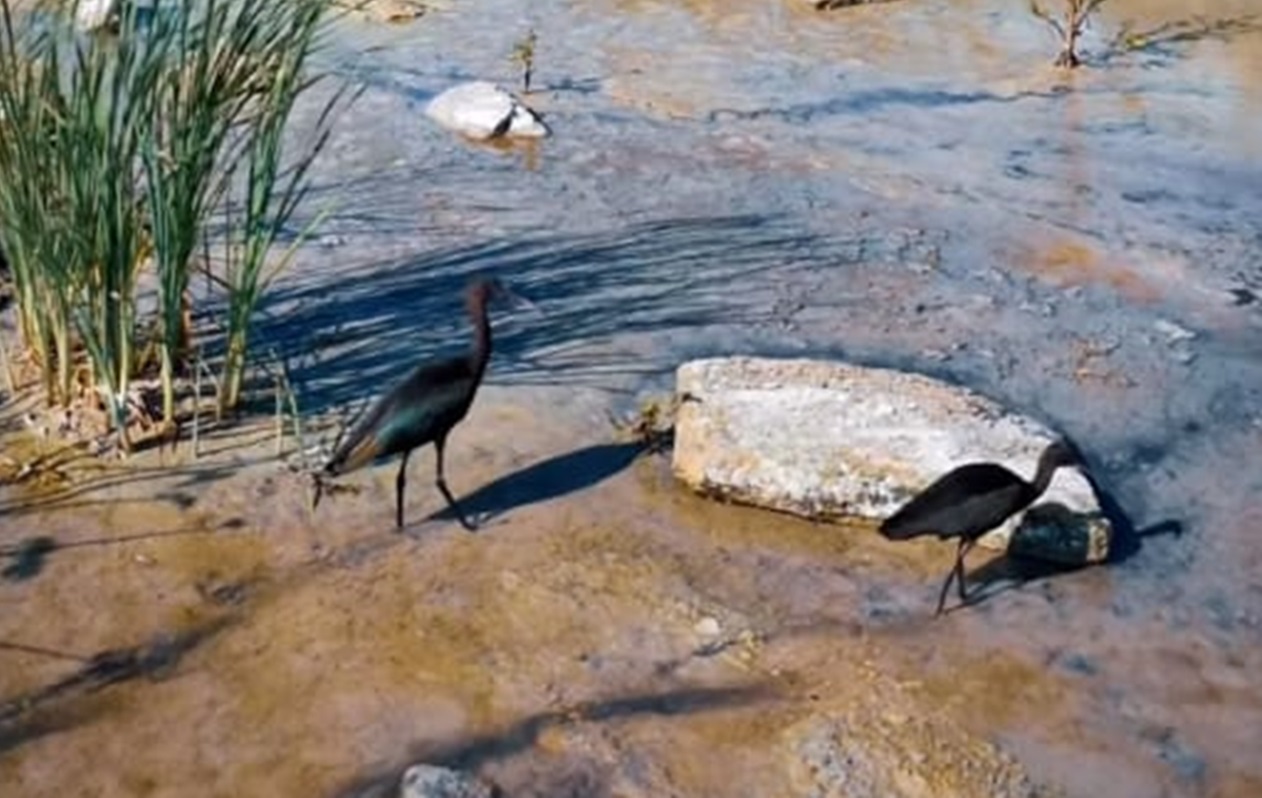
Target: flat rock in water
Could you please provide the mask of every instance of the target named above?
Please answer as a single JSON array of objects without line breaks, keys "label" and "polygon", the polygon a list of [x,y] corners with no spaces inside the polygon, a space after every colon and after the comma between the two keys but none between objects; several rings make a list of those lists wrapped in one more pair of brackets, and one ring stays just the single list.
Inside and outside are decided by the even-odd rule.
[{"label": "flat rock in water", "polygon": [[467,774],[434,765],[418,764],[408,768],[404,774],[400,787],[399,798],[493,798],[494,790],[485,782]]},{"label": "flat rock in water", "polygon": [[505,137],[539,138],[550,135],[550,130],[540,117],[510,92],[490,82],[476,81],[458,85],[444,91],[432,99],[426,108],[426,114],[437,123],[448,129],[477,140]]},{"label": "flat rock in water", "polygon": [[[682,401],[676,418],[673,469],[679,480],[702,494],[822,520],[859,517],[882,520],[948,470],[969,462],[994,461],[1027,479],[1032,478],[1041,452],[1058,436],[1042,424],[1008,410],[971,391],[917,374],[825,361],[735,357],[690,361],[677,370],[677,393],[700,401]],[[1066,564],[1102,561],[1107,556],[1112,530],[1087,479],[1075,468],[1061,468],[1039,502],[978,541],[988,548]]]}]

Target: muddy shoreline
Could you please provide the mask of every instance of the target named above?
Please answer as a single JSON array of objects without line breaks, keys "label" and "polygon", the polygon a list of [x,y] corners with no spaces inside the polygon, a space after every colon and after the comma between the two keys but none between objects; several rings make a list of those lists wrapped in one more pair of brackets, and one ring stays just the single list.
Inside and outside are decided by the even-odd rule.
[{"label": "muddy shoreline", "polygon": [[[1017,765],[1031,783],[1070,795],[1247,797],[1261,792],[1262,556],[1262,300],[1262,198],[1262,32],[1249,26],[1157,43],[1066,77],[1047,67],[1054,48],[1038,22],[1000,2],[884,4],[821,16],[786,3],[544,2],[530,7],[493,1],[439,8],[404,26],[348,20],[331,41],[325,62],[368,87],[334,139],[307,212],[332,214],[266,303],[259,335],[286,355],[304,413],[315,416],[347,406],[423,356],[464,344],[458,290],[472,272],[501,273],[546,309],[546,317],[501,319],[488,385],[448,453],[451,487],[491,521],[473,536],[439,514],[399,537],[389,532],[392,468],[373,469],[312,516],[305,484],[276,463],[267,420],[214,435],[202,459],[147,453],[129,468],[71,473],[81,488],[56,498],[0,486],[0,547],[42,534],[63,542],[175,533],[53,550],[33,575],[0,580],[0,640],[86,654],[210,627],[157,681],[147,675],[54,703],[0,732],[0,779],[19,795],[369,795],[408,762],[427,757],[484,772],[521,795],[831,795],[813,781],[840,734],[874,779],[902,766],[922,776],[905,794],[970,795]],[[654,458],[637,458],[614,441],[606,417],[670,387],[674,366],[691,356],[735,354],[831,356],[922,371],[966,384],[1074,436],[1136,528],[1115,564],[1021,581],[1002,562],[974,566],[996,594],[932,624],[925,610],[949,551],[883,544],[869,529],[816,525],[684,496]],[[533,102],[558,134],[533,150],[495,151],[458,142],[423,119],[424,100],[459,79],[514,80],[507,55],[528,26],[540,35]],[[1144,30],[1189,17],[1247,21],[1251,5],[1117,2],[1086,41],[1096,51],[1128,21]],[[76,663],[0,650],[0,701],[64,679]],[[720,655],[696,657],[704,617],[732,638]],[[438,512],[441,499],[417,489],[408,516]],[[428,484],[432,453],[413,458],[414,485]]]}]

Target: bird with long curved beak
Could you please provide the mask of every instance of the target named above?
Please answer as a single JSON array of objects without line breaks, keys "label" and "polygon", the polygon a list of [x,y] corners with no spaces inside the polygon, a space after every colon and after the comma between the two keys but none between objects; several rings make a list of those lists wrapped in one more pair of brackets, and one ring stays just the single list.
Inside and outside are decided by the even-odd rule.
[{"label": "bird with long curved beak", "polygon": [[931,534],[943,539],[958,538],[956,560],[941,590],[935,615],[941,615],[952,580],[956,581],[961,602],[967,602],[963,559],[977,539],[1038,499],[1047,489],[1056,470],[1061,467],[1083,465],[1080,456],[1067,441],[1055,441],[1046,447],[1040,457],[1033,480],[1027,481],[998,463],[983,462],[961,465],[942,476],[909,501],[881,524],[879,532],[889,540],[905,540]]},{"label": "bird with long curved beak", "polygon": [[444,452],[448,434],[467,415],[485,373],[492,349],[492,335],[487,306],[493,302],[506,302],[541,312],[533,302],[509,290],[497,278],[477,279],[465,289],[466,310],[474,328],[473,344],[466,354],[427,361],[417,366],[408,377],[379,399],[338,447],[322,470],[315,475],[316,486],[313,510],[318,506],[324,488],[324,479],[349,473],[369,464],[398,454],[402,455],[396,478],[396,527],[404,527],[404,500],[408,459],[415,449],[433,442],[436,452],[436,486],[465,529],[472,531],[477,528],[466,516],[447,485],[444,470]]}]

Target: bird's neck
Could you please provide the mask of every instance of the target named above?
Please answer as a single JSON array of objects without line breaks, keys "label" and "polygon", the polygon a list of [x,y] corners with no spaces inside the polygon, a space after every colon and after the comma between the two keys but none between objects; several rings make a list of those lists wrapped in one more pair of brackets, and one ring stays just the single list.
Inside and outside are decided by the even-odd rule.
[{"label": "bird's neck", "polygon": [[489,359],[492,345],[492,338],[491,327],[485,303],[480,303],[470,307],[469,312],[474,328],[474,342],[469,354],[469,362],[474,372],[480,375],[484,370]]},{"label": "bird's neck", "polygon": [[1031,484],[1032,496],[1032,500],[1036,499],[1044,493],[1049,486],[1053,476],[1060,464],[1056,462],[1050,457],[1044,456],[1040,460],[1034,477]]}]

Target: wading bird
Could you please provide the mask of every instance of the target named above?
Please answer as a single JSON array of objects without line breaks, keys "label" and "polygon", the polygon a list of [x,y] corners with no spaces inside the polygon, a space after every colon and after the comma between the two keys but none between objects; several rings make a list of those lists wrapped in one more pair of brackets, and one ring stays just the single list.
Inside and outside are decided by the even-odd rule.
[{"label": "wading bird", "polygon": [[1029,482],[997,463],[972,463],[961,466],[942,476],[883,522],[879,533],[891,540],[905,540],[932,534],[944,540],[954,537],[959,539],[956,560],[942,588],[935,615],[941,614],[951,582],[956,579],[961,602],[967,602],[963,559],[976,540],[1034,502],[1047,488],[1055,471],[1062,466],[1078,466],[1082,462],[1067,442],[1057,441],[1048,446],[1041,455],[1033,481]]},{"label": "wading bird", "polygon": [[496,279],[482,279],[471,283],[466,292],[466,308],[474,327],[474,343],[467,354],[422,363],[406,379],[377,402],[337,449],[317,479],[313,509],[318,505],[323,488],[321,477],[347,474],[373,461],[402,453],[396,480],[396,525],[402,529],[407,464],[411,451],[433,442],[436,452],[436,486],[467,531],[475,529],[451,494],[444,477],[444,448],[448,434],[467,414],[484,374],[493,347],[487,306],[491,300],[508,300],[515,304],[534,306],[530,302],[508,290]]}]

